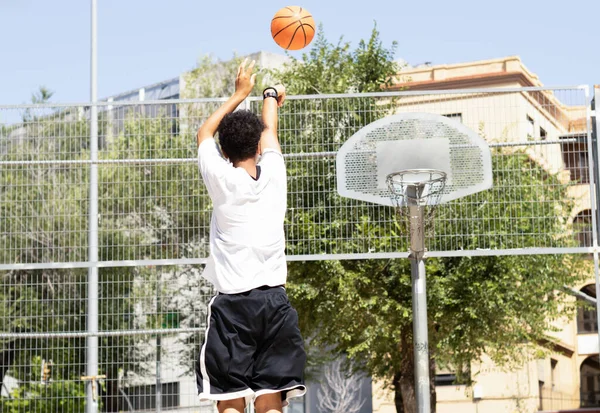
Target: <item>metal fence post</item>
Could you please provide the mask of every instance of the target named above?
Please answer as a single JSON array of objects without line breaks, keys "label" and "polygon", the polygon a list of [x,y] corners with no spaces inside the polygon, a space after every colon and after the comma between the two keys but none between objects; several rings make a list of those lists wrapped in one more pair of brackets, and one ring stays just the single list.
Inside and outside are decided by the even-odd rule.
[{"label": "metal fence post", "polygon": [[[88,302],[87,329],[89,333],[98,333],[98,327],[98,170],[98,166],[95,162],[98,158],[98,109],[96,105],[97,99],[97,0],[91,0],[91,42],[90,49],[91,53],[90,60],[91,65],[90,76],[91,105],[90,124],[90,177],[89,199],[88,258],[90,265],[88,272]],[[87,338],[87,375],[89,379],[86,384],[86,413],[94,413],[98,411],[96,376],[98,376],[98,337],[92,335]]]},{"label": "metal fence post", "polygon": [[[156,338],[156,364],[155,368],[156,380],[155,408],[155,412],[158,413],[162,412],[162,369],[161,362],[162,342],[162,338],[159,333]],[[169,328],[167,327],[163,327],[164,320],[162,312],[160,285],[160,271],[156,270],[156,306],[157,318],[160,324],[157,325],[156,328]]]}]

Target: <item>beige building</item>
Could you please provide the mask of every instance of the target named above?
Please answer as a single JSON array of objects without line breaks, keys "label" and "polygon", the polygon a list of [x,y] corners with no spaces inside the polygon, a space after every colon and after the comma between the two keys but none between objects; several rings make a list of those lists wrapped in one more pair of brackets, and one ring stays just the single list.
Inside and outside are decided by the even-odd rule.
[{"label": "beige building", "polygon": [[[526,147],[526,152],[530,158],[563,181],[571,183],[570,194],[576,204],[571,214],[574,231],[573,235],[582,246],[591,244],[591,220],[588,167],[586,105],[581,98],[583,91],[513,91],[514,88],[543,86],[538,77],[527,69],[517,56],[450,65],[425,66],[406,69],[400,72],[392,89],[415,91],[449,90],[445,93],[406,96],[399,100],[398,112],[429,112],[455,118],[479,133],[489,142],[556,141],[567,138],[580,138],[574,142],[548,145],[539,144]],[[600,412],[600,365],[598,361],[598,347],[596,311],[580,309],[576,317],[562,321],[558,326],[560,331],[554,334],[557,342],[549,356],[509,370],[499,368],[490,360],[485,358],[470,368],[476,384],[471,387],[453,384],[453,372],[437,372],[437,409],[438,413],[568,411],[585,408],[585,411]],[[393,395],[373,384],[373,413],[395,413]],[[578,270],[589,272],[589,283],[579,286],[582,292],[595,297],[593,272],[591,267]],[[507,93],[488,93],[480,89],[497,88],[507,89]],[[473,93],[455,93],[456,89],[472,89]],[[509,146],[502,150],[515,150]]]}]

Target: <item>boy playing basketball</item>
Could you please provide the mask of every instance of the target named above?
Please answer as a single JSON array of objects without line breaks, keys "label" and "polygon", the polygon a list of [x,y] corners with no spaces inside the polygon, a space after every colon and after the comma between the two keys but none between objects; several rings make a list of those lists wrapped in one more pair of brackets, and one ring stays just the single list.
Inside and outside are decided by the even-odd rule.
[{"label": "boy playing basketball", "polygon": [[[196,366],[197,383],[200,400],[217,400],[219,413],[241,413],[249,402],[254,400],[257,413],[281,413],[289,398],[301,396],[306,392],[303,380],[303,371],[306,358],[296,312],[289,303],[284,286],[287,274],[283,223],[287,204],[286,169],[277,136],[278,108],[285,100],[285,89],[280,85],[263,91],[262,120],[249,111],[233,111],[253,90],[256,75],[252,73],[254,62],[247,66],[245,60],[238,69],[234,94],[204,122],[197,133],[199,169],[213,204],[210,234],[210,253],[203,276],[215,286],[218,294],[209,302],[206,334]],[[213,137],[218,132],[222,156]]]}]

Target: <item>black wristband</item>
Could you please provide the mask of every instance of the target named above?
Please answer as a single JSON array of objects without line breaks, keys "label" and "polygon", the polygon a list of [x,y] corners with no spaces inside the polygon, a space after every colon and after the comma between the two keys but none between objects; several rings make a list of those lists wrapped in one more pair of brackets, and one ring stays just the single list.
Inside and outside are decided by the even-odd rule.
[{"label": "black wristband", "polygon": [[278,98],[278,94],[277,90],[273,87],[268,87],[263,90],[263,99],[265,99],[269,97],[272,97],[276,99]]}]

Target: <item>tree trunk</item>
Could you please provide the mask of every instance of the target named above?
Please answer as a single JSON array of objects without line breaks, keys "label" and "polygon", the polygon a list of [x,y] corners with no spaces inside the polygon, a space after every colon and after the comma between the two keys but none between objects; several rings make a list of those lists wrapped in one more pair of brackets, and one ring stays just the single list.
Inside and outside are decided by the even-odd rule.
[{"label": "tree trunk", "polygon": [[[403,357],[399,371],[394,376],[394,385],[395,397],[394,399],[397,413],[417,413],[415,380],[414,373],[414,353],[412,340],[405,338],[401,344],[401,349],[403,349]],[[430,409],[431,413],[436,413],[436,402],[435,375],[436,371],[435,362],[430,353],[429,359],[430,375]]]},{"label": "tree trunk", "polygon": [[435,413],[436,411],[437,398],[436,391],[435,383],[436,371],[436,365],[435,358],[430,355],[429,353],[430,380],[430,393],[431,413]]},{"label": "tree trunk", "polygon": [[123,402],[121,393],[119,391],[118,368],[115,364],[109,363],[108,365],[109,370],[107,371],[105,383],[105,391],[101,393],[102,401],[102,411],[109,413],[118,412],[122,410]]},{"label": "tree trunk", "polygon": [[417,411],[416,396],[414,374],[414,361],[412,358],[412,350],[410,357],[405,358],[402,363],[398,381],[398,386],[401,394],[402,404],[403,406],[402,413],[416,413]]},{"label": "tree trunk", "polygon": [[400,383],[400,379],[402,374],[401,372],[396,372],[394,376],[393,382],[394,390],[394,402],[396,409],[397,413],[405,413],[404,410],[402,394]]}]

